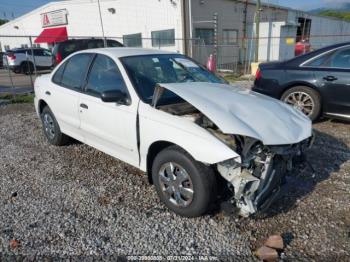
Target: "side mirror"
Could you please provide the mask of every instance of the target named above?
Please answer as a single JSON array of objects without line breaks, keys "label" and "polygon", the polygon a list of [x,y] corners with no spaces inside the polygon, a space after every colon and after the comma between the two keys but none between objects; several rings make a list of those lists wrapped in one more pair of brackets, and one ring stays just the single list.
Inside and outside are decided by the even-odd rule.
[{"label": "side mirror", "polygon": [[131,102],[130,101],[126,94],[118,90],[109,90],[111,91],[106,91],[102,92],[101,96],[101,100],[104,102],[109,103],[115,103],[123,105],[127,105]]}]

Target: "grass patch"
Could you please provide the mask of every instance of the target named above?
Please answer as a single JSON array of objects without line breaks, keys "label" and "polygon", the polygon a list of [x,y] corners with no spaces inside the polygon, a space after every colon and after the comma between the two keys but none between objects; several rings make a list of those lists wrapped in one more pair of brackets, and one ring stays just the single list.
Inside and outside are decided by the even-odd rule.
[{"label": "grass patch", "polygon": [[241,76],[232,74],[228,74],[223,76],[225,80],[231,83],[233,83],[240,80],[240,77]]},{"label": "grass patch", "polygon": [[21,94],[15,95],[8,94],[4,95],[0,95],[0,99],[7,100],[12,104],[25,103],[34,103],[34,94]]},{"label": "grass patch", "polygon": [[245,81],[249,80],[249,81],[253,80],[253,77],[249,75],[245,75],[231,74],[223,74],[222,77],[227,81],[231,83],[233,83],[239,81]]}]

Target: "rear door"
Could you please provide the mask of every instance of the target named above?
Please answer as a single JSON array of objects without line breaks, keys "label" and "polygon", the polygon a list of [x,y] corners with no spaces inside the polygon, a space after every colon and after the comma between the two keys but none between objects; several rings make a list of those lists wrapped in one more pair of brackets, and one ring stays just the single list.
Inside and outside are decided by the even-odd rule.
[{"label": "rear door", "polygon": [[[43,49],[34,49],[33,51],[36,65],[40,67],[51,67],[52,65],[52,57],[51,53],[47,50]],[[27,54],[31,56],[31,52],[30,52]],[[32,60],[32,56],[31,59],[29,60]]]},{"label": "rear door", "polygon": [[78,54],[73,56],[63,64],[59,66],[52,79],[52,84],[44,88],[44,93],[45,99],[49,105],[55,116],[63,132],[81,141],[85,141],[80,131],[79,96],[82,92],[82,88],[86,81],[86,75],[94,54]]},{"label": "rear door", "polygon": [[49,50],[43,49],[43,63],[45,67],[51,67],[53,64],[52,58],[52,54]]},{"label": "rear door", "polygon": [[350,116],[350,47],[346,47],[338,50],[333,53],[321,67],[316,73],[318,81],[320,85],[324,91],[323,97],[325,104],[324,112],[328,114],[343,116]]},{"label": "rear door", "polygon": [[79,107],[81,123],[81,129],[85,137],[85,143],[86,143],[106,153],[138,167],[137,132],[136,124],[137,114],[137,101],[128,105],[122,105],[115,103],[106,103],[101,100],[101,93],[105,91],[116,90],[121,91],[129,96],[128,89],[121,73],[115,61],[109,57],[99,53],[95,58],[90,70],[85,91],[80,97]]}]

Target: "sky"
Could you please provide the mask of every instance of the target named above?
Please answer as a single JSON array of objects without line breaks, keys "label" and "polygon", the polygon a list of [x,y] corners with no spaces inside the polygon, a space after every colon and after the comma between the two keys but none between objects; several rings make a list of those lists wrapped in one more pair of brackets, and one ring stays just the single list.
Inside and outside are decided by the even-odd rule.
[{"label": "sky", "polygon": [[[0,18],[12,19],[12,16],[17,17],[38,7],[51,1],[49,0],[0,0]],[[335,3],[342,3],[349,2],[349,0],[262,0],[263,2],[268,3],[279,4],[279,5],[291,7],[297,9],[308,10],[315,9],[320,7],[325,6],[330,3],[334,4]],[[214,1],[216,0],[209,0]]]}]

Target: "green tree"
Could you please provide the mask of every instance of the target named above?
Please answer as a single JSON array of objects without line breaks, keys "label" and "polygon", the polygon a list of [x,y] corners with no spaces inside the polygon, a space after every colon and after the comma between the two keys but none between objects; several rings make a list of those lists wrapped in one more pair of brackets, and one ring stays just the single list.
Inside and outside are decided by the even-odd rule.
[{"label": "green tree", "polygon": [[320,12],[319,15],[325,16],[339,18],[337,19],[342,19],[348,21],[350,21],[350,12],[340,11],[328,10],[324,10]]},{"label": "green tree", "polygon": [[8,23],[8,20],[2,19],[0,19],[0,26],[6,23],[7,21]]}]

